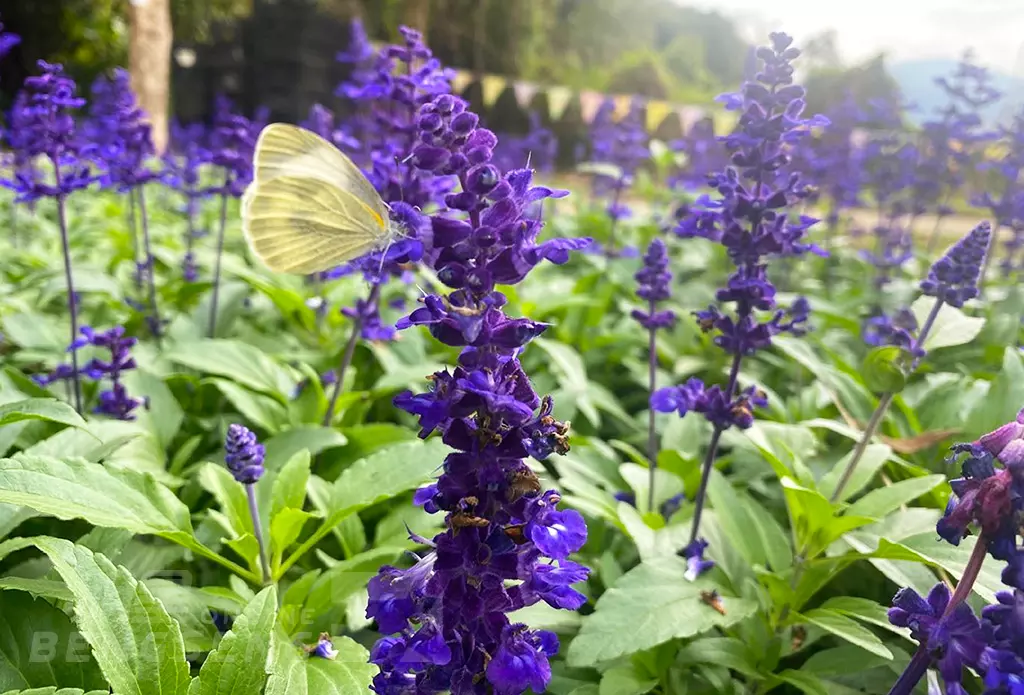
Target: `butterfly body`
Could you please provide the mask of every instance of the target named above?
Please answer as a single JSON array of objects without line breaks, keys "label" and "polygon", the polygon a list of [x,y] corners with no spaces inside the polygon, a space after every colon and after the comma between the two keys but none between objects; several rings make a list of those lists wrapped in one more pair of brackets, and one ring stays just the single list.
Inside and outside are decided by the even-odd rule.
[{"label": "butterfly body", "polygon": [[253,180],[242,199],[243,231],[255,255],[272,271],[309,274],[323,271],[387,245],[398,235],[391,225],[387,206],[372,185],[353,162],[332,144],[310,131],[287,124],[271,124],[261,132],[255,150]]}]

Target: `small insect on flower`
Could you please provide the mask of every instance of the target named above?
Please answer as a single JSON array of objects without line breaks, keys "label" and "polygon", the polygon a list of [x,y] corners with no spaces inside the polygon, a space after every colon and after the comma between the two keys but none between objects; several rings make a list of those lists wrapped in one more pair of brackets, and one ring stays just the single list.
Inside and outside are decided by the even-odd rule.
[{"label": "small insect on flower", "polygon": [[317,657],[327,659],[333,659],[337,656],[338,652],[334,647],[329,633],[324,632],[319,635],[318,641],[314,644],[304,646],[304,651],[311,657]]},{"label": "small insect on flower", "polygon": [[522,545],[528,542],[529,539],[526,536],[524,530],[526,524],[517,524],[506,526],[503,530],[505,535],[517,545]]},{"label": "small insect on flower", "polygon": [[458,512],[453,514],[449,518],[449,523],[452,529],[457,529],[469,527],[480,528],[486,528],[490,523],[487,519],[464,512]]},{"label": "small insect on flower", "polygon": [[541,491],[540,481],[530,468],[525,467],[514,470],[509,476],[509,486],[506,493],[509,501],[514,501],[527,494],[531,493],[535,494]]},{"label": "small insect on flower", "polygon": [[705,589],[700,592],[700,600],[705,604],[711,607],[723,616],[727,614],[725,606],[724,599],[718,594],[717,590],[706,591]]}]

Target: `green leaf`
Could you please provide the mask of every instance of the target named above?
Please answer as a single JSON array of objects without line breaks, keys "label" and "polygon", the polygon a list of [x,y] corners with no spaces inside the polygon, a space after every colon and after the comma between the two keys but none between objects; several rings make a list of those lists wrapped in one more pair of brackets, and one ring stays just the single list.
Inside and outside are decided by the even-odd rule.
[{"label": "green leaf", "polygon": [[881,518],[893,511],[925,494],[946,481],[946,475],[930,475],[901,481],[871,491],[858,500],[846,510],[846,514],[858,516]]},{"label": "green leaf", "polygon": [[379,451],[353,464],[342,473],[332,486],[329,514],[321,525],[281,566],[278,574],[283,574],[289,567],[347,517],[367,507],[418,487],[437,474],[449,449],[439,438],[424,441],[418,440],[398,444]]},{"label": "green leaf", "polygon": [[680,665],[716,664],[755,678],[760,676],[756,664],[756,659],[750,648],[738,639],[729,637],[708,637],[693,641],[683,647],[679,652],[677,658]]},{"label": "green leaf", "polygon": [[748,495],[737,492],[719,471],[713,469],[708,484],[708,498],[716,512],[719,525],[731,543],[749,563],[769,566],[776,571],[787,569],[792,563],[792,550],[784,531],[773,517]]},{"label": "green leaf", "polygon": [[65,425],[88,431],[87,422],[69,405],[56,399],[36,398],[29,398],[0,406],[0,426],[27,420],[42,420]]},{"label": "green leaf", "polygon": [[0,590],[13,590],[24,591],[36,597],[42,597],[65,601],[73,600],[73,596],[62,581],[46,579],[8,576],[0,578]]},{"label": "green leaf", "polygon": [[132,396],[148,399],[148,408],[141,408],[136,411],[138,421],[144,423],[147,428],[155,434],[163,449],[168,449],[179,431],[184,418],[184,411],[169,388],[160,377],[140,369],[128,371],[124,376],[125,385]]},{"label": "green leaf", "polygon": [[685,580],[686,562],[679,557],[670,557],[648,563],[642,563],[626,574],[599,598],[594,613],[584,617],[580,631],[570,645],[567,658],[570,666],[586,667],[654,647],[671,639],[690,637],[718,627],[728,627],[755,613],[756,603],[722,594],[726,614],[722,615],[701,600],[701,591],[721,590],[706,576],[691,582]]},{"label": "green leaf", "polygon": [[822,629],[871,653],[887,659],[892,659],[892,654],[876,635],[853,620],[835,611],[823,608],[817,608],[806,612],[801,616],[793,616],[791,622],[806,622]]},{"label": "green leaf", "polygon": [[828,599],[821,607],[882,628],[910,639],[909,629],[896,627],[889,621],[886,607],[870,599],[848,596],[840,596]]},{"label": "green leaf", "polygon": [[295,453],[281,469],[273,481],[271,512],[271,519],[282,510],[288,508],[302,509],[305,501],[307,484],[310,476],[311,458],[309,450],[304,449]]},{"label": "green leaf", "polygon": [[297,383],[289,371],[256,347],[239,341],[220,339],[206,339],[177,345],[164,355],[170,361],[203,373],[224,377],[250,389],[273,396],[283,404],[287,404]]},{"label": "green leaf", "polygon": [[92,690],[87,693],[81,689],[77,688],[58,688],[54,686],[35,688],[28,690],[12,690],[2,695],[109,695],[109,688],[105,688],[100,690]]},{"label": "green leaf", "polygon": [[675,495],[683,493],[683,482],[679,477],[667,471],[657,468],[653,470],[655,493],[653,510],[648,508],[648,502],[651,476],[652,472],[648,467],[638,465],[634,463],[623,463],[618,470],[620,474],[634,492],[637,508],[642,515],[652,510],[657,512],[662,504]]},{"label": "green leaf", "polygon": [[866,355],[862,364],[861,372],[867,386],[877,394],[888,393],[898,393],[902,391],[906,384],[907,377],[904,370],[904,366],[909,364],[911,358],[909,352],[897,346],[888,345],[874,348]]},{"label": "green leaf", "polygon": [[305,523],[311,518],[315,518],[316,514],[299,509],[287,508],[282,510],[272,518],[270,528],[271,566],[276,569],[280,565],[283,554],[300,536]]},{"label": "green leaf", "polygon": [[266,687],[265,695],[351,695],[368,692],[373,677],[377,672],[377,667],[368,663],[369,652],[349,637],[332,637],[333,646],[339,654],[332,660],[308,656],[290,642],[287,637],[278,632],[274,636],[274,645],[269,666],[271,674]]},{"label": "green leaf", "polygon": [[991,383],[986,397],[980,399],[969,415],[965,433],[969,437],[976,437],[993,430],[1008,422],[1013,421],[1024,399],[1024,356],[1016,346],[1005,348],[1001,370]]},{"label": "green leaf", "polygon": [[270,470],[277,470],[290,460],[295,454],[304,449],[314,456],[325,450],[345,445],[347,440],[343,434],[331,428],[305,426],[287,430],[276,435],[264,442],[265,450],[265,467]]},{"label": "green leaf", "polygon": [[260,692],[267,680],[267,666],[272,634],[277,613],[277,593],[275,587],[271,586],[264,589],[252,600],[235,620],[231,630],[223,637],[217,649],[210,654],[203,664],[198,677],[193,680],[188,690],[189,695],[247,695]]},{"label": "green leaf", "polygon": [[0,503],[0,541],[17,528],[21,523],[37,516],[37,512],[27,507]]},{"label": "green leaf", "polygon": [[848,676],[849,674],[891,664],[890,660],[870,654],[859,648],[851,645],[843,645],[838,647],[827,649],[814,653],[801,667],[803,672],[808,672],[816,676],[823,677]]},{"label": "green leaf", "polygon": [[834,517],[832,505],[821,493],[801,486],[787,476],[780,480],[782,486],[798,547],[824,544],[823,531],[831,522]]},{"label": "green leaf", "polygon": [[[682,524],[675,524],[655,529],[651,527],[633,506],[625,502],[619,502],[617,509],[618,518],[627,534],[633,541],[642,560],[652,560],[675,553],[685,545],[689,536],[689,526]],[[663,523],[661,516],[656,516],[657,522]]]},{"label": "green leaf", "polygon": [[276,433],[285,427],[288,422],[288,411],[278,400],[242,387],[232,381],[225,379],[212,378],[208,380],[214,384],[241,415],[261,428],[271,433]]},{"label": "green leaf", "polygon": [[79,459],[60,460],[42,456],[20,455],[16,458],[0,460],[0,502],[25,506],[61,519],[81,518],[96,526],[123,528],[137,534],[152,534],[176,538],[186,534],[191,537],[192,531],[189,510],[172,492],[148,475],[128,470],[111,468]]},{"label": "green leaf", "polygon": [[157,578],[145,579],[145,584],[157,600],[161,602],[170,615],[178,624],[181,630],[186,653],[197,653],[211,651],[219,635],[211,616],[207,598],[197,589],[170,581]]},{"label": "green leaf", "polygon": [[621,667],[611,668],[603,673],[599,687],[599,695],[642,695],[650,691],[658,684],[658,680],[643,675],[633,665]]},{"label": "green leaf", "polygon": [[189,676],[180,629],[146,587],[123,568],[114,566],[107,558],[63,539],[43,537],[27,540],[46,554],[75,597],[75,621],[92,648],[94,657],[109,684],[118,695],[153,695],[155,686],[161,695],[184,695],[188,688]]},{"label": "green leaf", "polygon": [[[974,340],[982,330],[985,322],[984,318],[967,317],[960,309],[944,303],[940,308],[935,320],[923,346],[924,350],[929,352],[939,348],[966,344]],[[923,326],[933,307],[936,299],[928,296],[921,296],[910,305],[919,326]]]},{"label": "green leaf", "polygon": [[339,608],[342,601],[365,587],[370,579],[376,575],[381,565],[393,562],[401,555],[403,549],[394,547],[385,547],[368,550],[344,561],[338,562],[317,577],[309,588],[303,604],[302,613],[308,621],[313,621],[331,611]]},{"label": "green leaf", "polygon": [[12,593],[0,592],[0,613],[3,617],[0,627],[0,690],[37,688],[45,686],[96,688],[105,687],[105,681],[90,653],[90,646],[75,629],[67,615],[42,599],[32,599]]},{"label": "green leaf", "polygon": [[[842,492],[840,501],[848,499],[864,489],[892,455],[892,450],[887,444],[873,443],[868,445]],[[837,462],[827,475],[823,477],[818,486],[820,492],[828,498],[832,495],[839,480],[854,452],[852,451]]]},{"label": "green leaf", "polygon": [[769,681],[773,683],[773,688],[784,683],[788,683],[808,695],[830,695],[830,692],[825,682],[816,675],[802,671],[791,669],[787,669],[778,674],[774,674]]}]

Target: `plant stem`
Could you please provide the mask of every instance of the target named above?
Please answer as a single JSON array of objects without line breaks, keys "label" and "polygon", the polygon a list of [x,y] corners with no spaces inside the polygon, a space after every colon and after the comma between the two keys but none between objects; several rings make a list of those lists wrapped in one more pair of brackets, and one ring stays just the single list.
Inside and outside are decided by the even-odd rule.
[{"label": "plant stem", "polygon": [[[358,312],[353,320],[351,333],[343,353],[330,400],[323,422],[323,427],[329,427],[333,419],[337,402],[343,387],[344,378],[354,354],[354,350],[362,329],[362,315]],[[376,302],[379,295],[380,283],[373,283],[371,290],[366,301],[368,305]]]},{"label": "plant stem", "polygon": [[616,183],[612,200],[611,209],[611,221],[609,232],[609,240],[606,252],[607,257],[614,257],[616,254],[616,239],[615,235],[618,218],[617,214],[619,201],[622,190],[624,186],[620,178]]},{"label": "plant stem", "polygon": [[[694,501],[695,505],[692,527],[689,542],[692,543],[697,540],[699,533],[699,528],[706,495],[706,491],[711,471],[717,452],[718,445],[721,435],[725,428],[716,424],[713,431],[702,467],[700,485]],[[727,402],[731,401],[735,392],[742,357],[742,353],[735,353],[724,397]]]},{"label": "plant stem", "polygon": [[[57,207],[58,223],[60,228],[70,321],[71,344],[78,338],[78,332],[77,305],[72,274],[72,270],[69,237],[65,205],[66,195],[60,191],[62,185],[60,168],[57,161],[53,160],[55,176],[55,186],[58,191],[55,202]],[[76,410],[79,414],[83,413],[81,388],[77,350],[70,350],[73,371],[72,375],[74,402]]]},{"label": "plant stem", "polygon": [[137,190],[139,210],[144,248],[144,262],[147,270],[148,290],[151,314],[150,321],[150,327],[151,333],[155,339],[158,347],[161,347],[161,322],[159,313],[155,283],[155,264],[151,249],[148,221],[144,193],[144,187],[140,186]]},{"label": "plant stem", "polygon": [[133,281],[137,290],[141,288],[141,280],[139,270],[139,248],[137,234],[137,219],[134,195],[130,189],[127,195],[129,204],[128,209],[128,220],[129,232],[131,236],[133,269]]},{"label": "plant stem", "polygon": [[[221,267],[221,261],[223,250],[226,222],[228,197],[226,192],[222,192],[221,197],[221,202],[217,245],[210,312],[208,332],[208,337],[213,338],[215,334],[218,302]],[[229,184],[225,180],[225,188]]]},{"label": "plant stem", "polygon": [[264,585],[270,584],[272,577],[265,542],[262,530],[260,516],[256,497],[255,484],[245,485],[249,509],[259,549],[259,557],[262,573],[262,578]]},{"label": "plant stem", "polygon": [[[982,533],[978,539],[966,566],[963,575],[954,592],[943,614],[943,618],[951,614],[955,608],[965,601],[969,595],[978,576],[987,552],[987,540]],[[927,643],[923,642],[918,648],[907,667],[889,691],[889,695],[909,695],[927,671],[932,658],[928,651]]]},{"label": "plant stem", "polygon": [[[656,439],[655,422],[655,409],[649,406],[648,429],[648,445],[647,450],[649,463],[648,511],[654,511],[655,487],[658,448]],[[649,399],[653,395],[656,385],[657,353],[656,340],[656,328],[653,324],[649,329]],[[653,318],[655,311],[655,300],[649,300],[649,316]]]},{"label": "plant stem", "polygon": [[[852,476],[867,447],[881,423],[896,394],[895,392],[887,392],[882,395],[877,406],[858,441],[852,456],[841,476],[830,498],[830,502],[835,503],[841,498],[842,493]],[[915,356],[910,368],[911,373],[916,370],[921,358],[916,354],[923,345],[929,333],[932,328],[943,303],[942,299],[937,298],[911,349]]]}]

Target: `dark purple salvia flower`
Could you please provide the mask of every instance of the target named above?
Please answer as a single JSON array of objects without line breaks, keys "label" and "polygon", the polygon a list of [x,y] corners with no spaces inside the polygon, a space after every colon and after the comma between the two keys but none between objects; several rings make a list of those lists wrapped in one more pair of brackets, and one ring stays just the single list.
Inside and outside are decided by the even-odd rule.
[{"label": "dark purple salvia flower", "polygon": [[503,135],[494,149],[492,162],[502,170],[507,170],[524,167],[529,167],[540,173],[549,173],[554,170],[558,147],[558,140],[552,131],[542,125],[538,113],[530,111],[529,116],[529,128],[526,134],[518,136]]},{"label": "dark purple salvia flower", "polygon": [[[635,276],[638,284],[637,295],[647,301],[646,311],[639,309],[633,310],[632,315],[648,332],[649,394],[653,394],[656,388],[657,358],[657,344],[656,335],[658,330],[671,328],[677,319],[675,314],[671,309],[657,310],[658,303],[670,298],[672,274],[669,268],[669,261],[666,245],[662,239],[656,237],[650,244],[644,257],[642,266]],[[649,411],[648,426],[649,488],[648,508],[652,508],[655,494],[655,470],[657,459],[657,442],[655,426],[655,411],[652,407]]]},{"label": "dark purple salvia flower", "polygon": [[720,139],[715,134],[713,118],[707,117],[699,120],[691,126],[682,139],[670,143],[670,149],[685,156],[685,161],[681,169],[672,175],[668,182],[670,186],[687,190],[698,190],[706,187],[708,172],[716,172],[724,170],[729,165],[729,153]]},{"label": "dark purple salvia flower", "polygon": [[441,343],[463,348],[456,367],[433,374],[431,391],[423,394],[402,393],[394,402],[419,418],[422,438],[437,430],[454,451],[446,457],[440,479],[416,493],[415,502],[431,513],[445,513],[445,530],[428,542],[432,549],[409,570],[386,567],[370,582],[367,614],[385,635],[371,650],[371,660],[381,668],[371,687],[380,695],[450,693],[468,695],[490,692],[517,695],[528,688],[543,693],[551,676],[549,659],[558,649],[554,635],[509,622],[506,613],[542,601],[559,608],[578,609],[587,599],[571,586],[586,579],[587,569],[568,559],[586,542],[587,530],[582,516],[573,510],[559,510],[560,495],[552,489],[542,493],[540,482],[523,460],[528,456],[540,460],[568,450],[568,425],[553,419],[551,399],[537,396],[517,357],[523,347],[547,327],[525,318],[509,318],[502,309],[507,299],[494,286],[519,282],[542,259],[564,264],[570,251],[585,244],[579,240],[535,241],[543,222],[525,212],[532,203],[557,194],[549,189],[532,186],[532,172],[524,169],[503,173],[491,163],[496,138],[456,96],[441,95],[419,109],[419,144],[412,155],[419,169],[458,180],[460,190],[445,197],[445,208],[430,217],[423,257],[451,292],[424,296],[423,306],[398,323],[399,329],[424,324]]},{"label": "dark purple salvia flower", "polygon": [[402,230],[403,237],[383,250],[376,251],[325,274],[324,279],[360,272],[370,286],[368,297],[345,315],[353,318],[353,327],[339,367],[339,376],[324,419],[325,426],[331,422],[357,338],[385,339],[394,335],[390,328],[381,322],[379,305],[383,284],[391,277],[409,279],[410,267],[422,259],[425,242],[430,234],[429,222],[419,211],[440,203],[452,184],[450,177],[440,177],[417,166],[414,156],[419,143],[419,109],[438,95],[450,92],[451,71],[444,68],[424,43],[420,33],[406,27],[401,28],[403,43],[387,46],[375,54],[367,41],[361,22],[353,21],[350,50],[337,58],[355,66],[348,82],[342,84],[337,92],[356,103],[357,114],[347,122],[347,129],[336,131],[335,141],[354,158],[391,210],[392,221]]},{"label": "dark purple salvia flower", "polygon": [[327,633],[322,633],[317,641],[314,645],[307,647],[307,651],[310,657],[332,660],[336,658],[338,652],[335,648],[329,634]]},{"label": "dark purple salvia flower", "polygon": [[186,282],[195,282],[199,275],[194,252],[195,241],[202,235],[196,227],[196,219],[200,211],[202,200],[210,195],[210,191],[202,187],[203,170],[212,163],[212,153],[208,146],[208,131],[202,123],[183,124],[175,120],[171,122],[169,146],[163,157],[164,168],[163,181],[177,191],[185,200],[183,211],[186,221],[186,249],[182,262],[182,275]]},{"label": "dark purple salvia flower", "polygon": [[619,220],[629,217],[632,211],[623,203],[622,196],[631,186],[639,167],[650,158],[649,139],[645,125],[643,106],[640,101],[634,101],[625,115],[617,122],[614,117],[615,105],[609,98],[600,106],[591,126],[591,160],[600,165],[609,165],[615,169],[615,174],[596,173],[593,179],[594,195],[607,197],[609,202],[606,211],[611,221],[605,252],[612,256],[617,255],[615,229]]},{"label": "dark purple salvia flower", "polygon": [[[987,695],[1015,695],[1024,684],[1024,595],[1021,584],[1024,577],[1024,549],[1018,546],[1024,500],[1024,408],[1013,421],[969,443],[954,445],[952,459],[961,458],[962,477],[949,481],[953,492],[945,513],[937,526],[940,537],[956,546],[972,526],[980,533],[954,594],[942,583],[936,585],[925,599],[908,587],[898,591],[888,617],[894,625],[910,628],[912,638],[920,643],[919,649],[892,689],[889,695],[909,695],[931,665],[937,668],[949,694],[967,695],[962,683],[964,666],[983,676]],[[981,621],[965,602],[987,555],[1007,563],[1001,579],[1014,590],[997,593],[997,603],[983,608]]]},{"label": "dark purple salvia flower", "polygon": [[986,221],[979,224],[969,233],[950,248],[931,268],[926,278],[921,282],[920,287],[925,295],[935,297],[947,304],[957,307],[962,307],[966,301],[978,296],[982,271],[992,236],[991,224]]},{"label": "dark purple salvia flower", "polygon": [[771,345],[772,336],[786,332],[798,335],[804,331],[809,312],[807,301],[801,298],[787,311],[776,307],[775,288],[767,276],[767,258],[798,255],[819,249],[803,241],[806,230],[818,220],[803,215],[791,220],[788,208],[807,197],[811,190],[801,183],[800,174],[790,170],[790,149],[814,127],[828,124],[822,116],[803,118],[804,90],[793,83],[792,61],[800,54],[787,34],[772,33],[770,47],[761,47],[756,53],[763,67],[754,80],[744,83],[740,92],[720,97],[728,109],[742,111],[736,130],[721,139],[731,156],[731,165],[707,179],[719,197],[701,196],[676,230],[680,237],[703,237],[723,245],[736,269],[716,296],[718,303],[736,305],[731,315],[713,305],[695,315],[704,332],[717,331],[715,343],[733,358],[727,386],[706,388],[700,380],[692,379],[684,386],[663,388],[651,395],[651,408],[663,412],[701,412],[715,426],[703,467],[690,542],[697,540],[707,481],[722,432],[734,425],[744,429],[753,423],[753,407],[766,403],[764,394],[754,389],[737,392],[741,359]]},{"label": "dark purple salvia flower", "polygon": [[259,442],[255,434],[242,425],[232,424],[228,429],[225,444],[226,455],[225,460],[227,467],[238,482],[247,485],[255,484],[262,476],[264,472],[264,461],[265,449]]},{"label": "dark purple salvia flower", "polygon": [[4,27],[1,21],[0,24],[0,58],[2,58],[21,42],[20,36],[11,32],[4,31]]},{"label": "dark purple salvia flower", "polygon": [[[130,349],[137,343],[135,338],[125,336],[125,329],[121,325],[98,333],[89,326],[83,326],[78,337],[68,346],[67,352],[74,354],[87,347],[99,348],[110,353],[109,359],[93,358],[82,366],[80,375],[94,381],[109,379],[111,388],[100,391],[98,404],[94,407],[93,412],[121,420],[135,420],[134,411],[146,401],[130,396],[121,380],[123,372],[134,369],[136,365]],[[62,363],[52,373],[33,376],[35,382],[43,386],[70,379],[74,376],[73,366]]]},{"label": "dark purple salvia flower", "polygon": [[240,424],[231,424],[228,428],[225,440],[225,462],[234,479],[245,487],[250,515],[259,549],[259,558],[265,584],[270,582],[271,574],[256,496],[255,486],[265,471],[264,465],[265,449],[259,442],[255,434]]},{"label": "dark purple salvia flower", "polygon": [[[100,173],[99,183],[128,195],[130,202],[130,231],[136,251],[135,263],[138,276],[145,281],[148,291],[149,310],[146,320],[152,334],[159,341],[162,329],[158,306],[154,272],[154,259],[151,249],[144,185],[158,177],[159,173],[150,167],[150,160],[156,155],[146,115],[138,105],[130,84],[130,75],[125,69],[115,69],[112,79],[101,75],[93,84],[89,118],[84,131],[90,142],[87,151]],[[138,250],[136,223],[136,205],[141,223],[142,239],[141,259]]]},{"label": "dark purple salvia flower", "polygon": [[231,101],[222,95],[218,95],[215,104],[213,128],[209,136],[209,146],[211,164],[219,168],[223,175],[223,182],[211,191],[220,195],[221,201],[212,291],[207,336],[213,338],[216,328],[222,257],[227,213],[228,197],[240,198],[253,177],[253,159],[256,142],[265,122],[259,115],[252,120],[234,111]]},{"label": "dark purple salvia flower", "polygon": [[693,581],[701,575],[714,567],[715,563],[704,558],[704,553],[709,543],[702,538],[696,538],[689,543],[680,553],[687,561],[687,570],[684,576],[688,581]]},{"label": "dark purple salvia flower", "polygon": [[[77,96],[77,84],[65,75],[61,65],[39,61],[40,75],[27,78],[11,112],[8,128],[5,132],[7,143],[14,154],[12,179],[0,180],[1,184],[17,193],[16,202],[30,202],[49,197],[56,201],[62,246],[70,324],[70,342],[78,338],[78,322],[66,210],[66,196],[91,185],[93,177],[85,160],[83,142],[76,131],[74,115],[85,104],[85,100]],[[76,351],[72,351],[72,391],[76,410],[82,413],[82,400]],[[38,174],[34,164],[38,158],[46,159],[53,172],[52,183]]]}]

